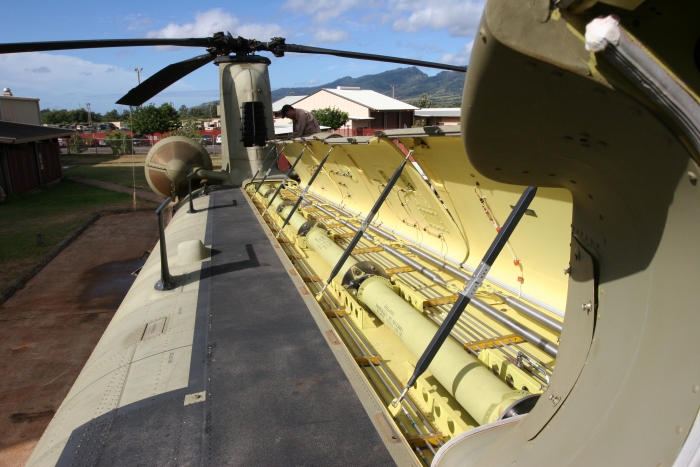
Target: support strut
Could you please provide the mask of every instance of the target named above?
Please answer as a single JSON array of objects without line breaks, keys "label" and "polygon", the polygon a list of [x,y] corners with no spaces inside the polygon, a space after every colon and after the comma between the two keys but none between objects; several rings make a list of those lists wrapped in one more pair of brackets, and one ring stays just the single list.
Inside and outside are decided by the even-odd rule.
[{"label": "support strut", "polygon": [[[262,169],[262,168],[269,157],[275,149],[277,145],[272,145],[271,149],[259,167],[255,174],[251,179],[251,183],[255,180]],[[284,148],[285,147],[281,148],[284,149]]]},{"label": "support strut", "polygon": [[285,145],[282,149],[277,151],[277,156],[268,168],[263,178],[257,187],[254,194],[257,194],[258,192],[269,175],[272,169],[272,168],[277,162],[279,158],[282,155]]},{"label": "support strut", "polygon": [[172,200],[172,197],[167,197],[155,212],[158,218],[159,228],[159,234],[160,242],[159,240],[161,267],[161,278],[156,283],[154,287],[156,290],[165,291],[173,289],[176,285],[176,281],[169,272],[166,243],[162,213]]},{"label": "support strut", "polygon": [[370,224],[391,191],[393,187],[398,180],[406,164],[413,152],[411,149],[394,173],[363,222],[332,271],[329,277],[320,291],[317,295],[318,299],[327,288],[330,283],[337,274],[342,266],[364,234]]},{"label": "support strut", "polygon": [[405,388],[397,399],[391,403],[396,408],[406,395],[410,387],[414,385],[416,381],[427,369],[464,310],[472,299],[486,277],[492,265],[509,239],[512,233],[529,206],[537,191],[537,187],[528,187],[523,193],[520,199],[499,232],[476,270],[450,311],[419,360],[412,375],[409,379]]},{"label": "support strut", "polygon": [[304,198],[313,183],[315,179],[322,169],[334,147],[332,145],[331,147],[319,164],[319,165],[312,175],[303,191],[301,193],[295,203],[292,209],[286,218],[277,236],[279,236],[285,227],[289,222],[291,218],[298,208],[301,202]]},{"label": "support strut", "polygon": [[294,162],[290,169],[287,172],[287,173],[282,181],[278,186],[275,192],[272,197],[269,201],[263,213],[268,209],[277,196],[281,191],[285,183],[288,179],[290,175],[294,170],[297,164],[300,162],[303,155],[307,148],[306,144],[302,151]]}]

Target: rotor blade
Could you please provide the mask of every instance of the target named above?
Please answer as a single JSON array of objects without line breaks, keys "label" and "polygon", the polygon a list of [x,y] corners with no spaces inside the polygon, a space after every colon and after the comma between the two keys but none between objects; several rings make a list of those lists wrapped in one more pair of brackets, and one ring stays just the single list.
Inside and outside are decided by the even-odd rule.
[{"label": "rotor blade", "polygon": [[214,60],[215,56],[211,54],[205,54],[190,59],[172,64],[162,69],[131,90],[124,96],[116,102],[118,104],[139,106],[175,82],[208,63]]},{"label": "rotor blade", "polygon": [[431,62],[394,57],[379,55],[363,53],[344,51],[321,48],[291,44],[285,44],[280,47],[286,52],[291,52],[333,55],[341,57],[375,61],[395,63],[455,71],[462,72],[466,72],[467,67]]},{"label": "rotor blade", "polygon": [[36,42],[10,43],[0,44],[0,54],[43,51],[81,49],[119,47],[152,46],[172,46],[195,47],[209,47],[214,45],[213,38],[186,38],[182,39],[162,38],[125,39],[103,40],[56,41],[50,42]]}]

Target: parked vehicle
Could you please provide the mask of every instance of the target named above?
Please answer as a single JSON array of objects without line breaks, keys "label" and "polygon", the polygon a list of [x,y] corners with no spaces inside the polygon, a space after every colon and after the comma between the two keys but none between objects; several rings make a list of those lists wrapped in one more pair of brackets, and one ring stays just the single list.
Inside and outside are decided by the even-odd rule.
[{"label": "parked vehicle", "polygon": [[58,143],[59,147],[67,147],[67,140],[63,138],[58,138]]},{"label": "parked vehicle", "polygon": [[222,144],[222,134],[218,134],[215,139],[215,144]]},{"label": "parked vehicle", "polygon": [[151,144],[150,139],[146,136],[139,134],[133,134],[132,139],[133,137],[133,145],[136,146],[150,146]]},{"label": "parked vehicle", "polygon": [[213,143],[213,139],[212,135],[207,134],[203,134],[202,133],[201,138],[202,145],[212,145]]}]

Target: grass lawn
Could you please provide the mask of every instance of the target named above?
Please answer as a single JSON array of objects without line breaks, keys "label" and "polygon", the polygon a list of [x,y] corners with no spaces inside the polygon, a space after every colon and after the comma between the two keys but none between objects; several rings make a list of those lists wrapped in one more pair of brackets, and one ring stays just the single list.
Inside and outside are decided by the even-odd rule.
[{"label": "grass lawn", "polygon": [[[146,154],[127,155],[119,156],[103,154],[97,154],[86,152],[78,155],[72,154],[61,154],[62,165],[71,167],[64,170],[64,177],[78,177],[89,178],[117,184],[131,188],[134,187],[134,178],[136,188],[151,191],[145,177],[144,166]],[[210,154],[214,170],[221,170],[221,154]]]},{"label": "grass lawn", "polygon": [[[133,207],[132,196],[77,183],[69,180],[64,180],[56,185],[33,192],[10,196],[0,204],[0,278],[0,294],[65,238],[79,227],[95,213],[102,210],[117,209],[128,209]],[[136,207],[157,207],[156,203],[139,200]],[[43,245],[37,245],[37,232],[42,234]]]},{"label": "grass lawn", "polygon": [[79,165],[75,165],[76,159],[76,155],[62,155],[62,165],[71,167],[64,170],[64,177],[78,177],[89,178],[117,184],[131,188],[134,187],[134,180],[137,189],[141,189],[150,190],[144,174],[144,165],[145,155],[125,156],[120,157],[111,155],[91,154],[80,154],[77,158]]}]

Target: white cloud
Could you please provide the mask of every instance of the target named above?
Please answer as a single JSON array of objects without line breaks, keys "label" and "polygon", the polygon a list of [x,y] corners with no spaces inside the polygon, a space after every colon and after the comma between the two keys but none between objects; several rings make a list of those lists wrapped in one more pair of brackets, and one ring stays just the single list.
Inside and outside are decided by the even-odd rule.
[{"label": "white cloud", "polygon": [[236,17],[220,8],[217,8],[195,14],[194,22],[181,24],[171,23],[162,29],[148,32],[146,37],[153,38],[175,38],[206,37],[220,31],[230,32],[233,37],[240,36],[253,39],[266,40],[273,37],[285,35],[284,29],[279,25],[272,23],[243,23]]},{"label": "white cloud", "polygon": [[148,25],[151,23],[151,18],[148,16],[144,16],[137,14],[133,15],[127,15],[124,20],[128,23],[127,30],[132,30],[139,29]]},{"label": "white cloud", "polygon": [[484,8],[485,0],[392,0],[389,5],[395,10],[409,14],[393,22],[393,30],[408,32],[417,32],[425,28],[438,29],[447,29],[451,35],[466,37],[475,35]]},{"label": "white cloud", "polygon": [[324,22],[335,18],[347,11],[356,8],[366,9],[372,2],[367,0],[287,0],[281,7],[289,9],[296,13],[310,15],[315,22]]},{"label": "white cloud", "polygon": [[314,36],[314,41],[318,42],[335,43],[344,41],[348,39],[349,35],[347,31],[340,30],[334,29],[319,29]]},{"label": "white cloud", "polygon": [[41,67],[30,69],[29,68],[25,69],[25,72],[36,73],[50,73],[50,69],[48,67],[44,66]]},{"label": "white cloud", "polygon": [[73,56],[34,52],[36,53],[0,54],[0,74],[3,78],[3,85],[11,88],[15,96],[40,98],[42,108],[61,106],[67,108],[74,108],[81,103],[92,101],[92,97],[104,94],[105,90],[111,90],[116,96],[104,104],[113,106],[114,101],[137,84],[134,73],[112,65],[89,62]]},{"label": "white cloud", "polygon": [[455,55],[447,53],[443,55],[441,61],[445,63],[453,64],[458,65],[466,65],[469,61],[470,56],[474,45],[474,40],[471,40]]}]

